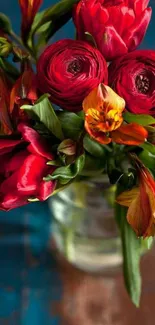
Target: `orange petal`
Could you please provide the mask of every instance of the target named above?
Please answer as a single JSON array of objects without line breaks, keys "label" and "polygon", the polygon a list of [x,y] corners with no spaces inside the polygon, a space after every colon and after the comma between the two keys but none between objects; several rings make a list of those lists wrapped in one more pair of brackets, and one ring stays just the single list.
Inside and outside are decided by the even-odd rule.
[{"label": "orange petal", "polygon": [[[146,237],[150,236],[154,236],[155,234],[155,196],[151,189],[147,186],[146,185],[146,190],[149,198],[149,202],[151,209],[151,214],[149,224],[146,231],[143,236]],[[147,212],[148,207],[145,206],[145,211]]]},{"label": "orange petal", "polygon": [[121,205],[128,207],[129,207],[133,200],[137,198],[135,197],[137,197],[139,193],[139,188],[137,187],[135,187],[131,190],[125,191],[120,194],[116,199],[116,202],[120,204]]},{"label": "orange petal", "polygon": [[90,127],[88,123],[87,122],[86,120],[85,122],[85,127],[89,135],[97,141],[102,144],[109,144],[111,142],[111,138],[110,138],[105,135],[106,134],[102,132],[98,132],[91,128]]},{"label": "orange petal", "polygon": [[121,113],[124,110],[125,106],[125,102],[123,98],[122,98],[111,89],[110,87],[103,84],[100,84],[97,88],[93,89],[89,95],[85,98],[82,105],[83,107],[84,112],[88,113],[87,112],[88,109],[92,109],[94,108],[99,111],[109,112],[110,110],[114,110]]},{"label": "orange petal", "polygon": [[89,95],[85,98],[82,105],[84,111],[86,114],[89,109],[93,109],[100,110],[101,105],[102,107],[104,96],[106,95],[106,91],[105,87],[100,85],[91,91]]},{"label": "orange petal", "polygon": [[[127,214],[127,219],[129,223],[138,236],[144,236],[149,225],[150,220],[151,216],[151,209],[148,196],[146,195],[145,194],[145,198],[143,194],[144,201],[142,204],[140,193],[139,194],[136,199],[134,199],[129,207]],[[145,203],[147,206],[146,210],[145,207]]]},{"label": "orange petal", "polygon": [[117,143],[129,145],[138,145],[142,143],[147,139],[148,133],[146,129],[136,123],[132,123],[128,124],[124,124],[120,126],[120,128],[112,132],[111,133],[112,141],[116,142]]}]

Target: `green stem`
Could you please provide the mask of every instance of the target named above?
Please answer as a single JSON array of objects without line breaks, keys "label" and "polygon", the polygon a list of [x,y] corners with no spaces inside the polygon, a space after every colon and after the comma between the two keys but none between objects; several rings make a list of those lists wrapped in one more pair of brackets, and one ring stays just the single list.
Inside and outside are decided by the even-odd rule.
[{"label": "green stem", "polygon": [[10,34],[13,40],[19,45],[23,47],[24,47],[23,44],[22,40],[21,39],[18,35],[15,34],[13,30],[11,30]]}]

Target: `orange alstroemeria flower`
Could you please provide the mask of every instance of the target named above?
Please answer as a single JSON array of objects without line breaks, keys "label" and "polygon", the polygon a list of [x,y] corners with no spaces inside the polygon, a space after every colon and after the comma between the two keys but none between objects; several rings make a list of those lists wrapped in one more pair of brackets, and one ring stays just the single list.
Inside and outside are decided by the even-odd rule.
[{"label": "orange alstroemeria flower", "polygon": [[131,190],[121,193],[117,198],[117,202],[121,205],[129,207],[127,214],[127,219],[129,223],[138,236],[148,237],[155,235],[155,182],[151,174],[141,162],[137,159],[137,164],[139,176],[139,187],[136,187]]},{"label": "orange alstroemeria flower", "polygon": [[21,9],[22,17],[22,25],[21,29],[22,31],[22,35],[23,39],[26,39],[29,32],[35,16],[41,5],[43,1],[44,0],[19,0],[19,4]]},{"label": "orange alstroemeria flower", "polygon": [[123,118],[122,114],[125,108],[125,100],[115,93],[110,87],[101,84],[96,88],[84,99],[83,104],[83,109],[85,113],[85,127],[90,136],[100,143],[103,144],[107,144],[113,141],[117,143],[131,145],[138,145],[144,142],[148,135],[148,131],[138,124],[137,123],[123,124]]}]

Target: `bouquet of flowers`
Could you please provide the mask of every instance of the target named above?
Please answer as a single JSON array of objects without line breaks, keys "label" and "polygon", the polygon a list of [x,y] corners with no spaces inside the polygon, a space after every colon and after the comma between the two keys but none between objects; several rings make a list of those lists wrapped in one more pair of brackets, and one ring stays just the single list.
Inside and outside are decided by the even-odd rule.
[{"label": "bouquet of flowers", "polygon": [[[44,0],[19,0],[22,20],[21,25],[21,37],[15,34],[7,16],[0,14],[0,209],[6,211],[36,201],[44,201],[76,180],[88,179],[95,175],[108,175],[111,184],[117,184],[116,205],[116,221],[121,233],[124,261],[124,276],[127,289],[135,306],[139,304],[141,281],[139,268],[140,252],[140,246],[143,240],[146,246],[150,246],[151,239],[155,232],[155,86],[155,50],[136,50],[144,36],[151,18],[151,9],[148,5],[149,0],[61,0],[49,8],[38,12]],[[72,17],[76,30],[76,39],[63,39],[53,43],[52,36]]]}]

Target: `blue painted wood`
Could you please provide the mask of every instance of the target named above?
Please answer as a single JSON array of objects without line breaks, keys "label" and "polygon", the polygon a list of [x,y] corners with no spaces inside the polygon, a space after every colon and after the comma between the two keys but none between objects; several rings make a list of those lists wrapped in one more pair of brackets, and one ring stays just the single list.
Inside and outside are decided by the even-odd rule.
[{"label": "blue painted wood", "polygon": [[[0,325],[52,325],[56,325],[60,323],[58,318],[51,315],[51,307],[52,303],[60,300],[62,289],[62,284],[58,272],[56,262],[49,251],[49,243],[51,232],[51,216],[46,203],[37,203],[6,213],[0,212]],[[10,0],[8,1],[0,1],[0,11],[10,16],[14,30],[19,32],[20,20],[19,9],[17,0]],[[151,0],[151,4],[154,10],[152,20],[146,36],[141,48],[155,48],[153,33],[155,17],[155,1]],[[74,29],[71,21],[62,29],[57,34],[53,40],[70,37],[74,37]],[[42,8],[48,7],[52,2],[51,0],[44,0],[44,4]]]}]

